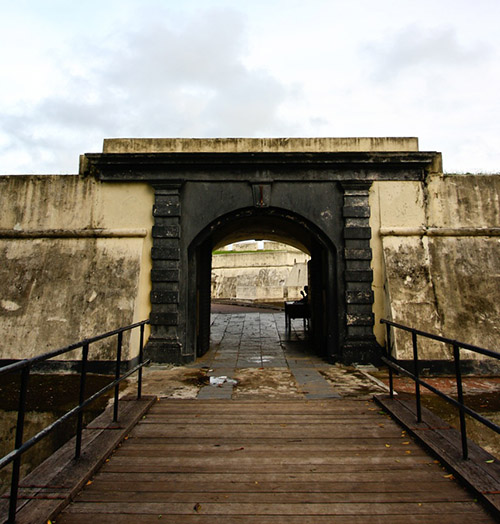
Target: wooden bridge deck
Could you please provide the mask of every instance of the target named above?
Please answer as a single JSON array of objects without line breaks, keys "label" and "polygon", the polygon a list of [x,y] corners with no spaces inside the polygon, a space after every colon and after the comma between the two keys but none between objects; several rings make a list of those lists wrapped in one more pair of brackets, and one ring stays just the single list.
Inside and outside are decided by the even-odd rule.
[{"label": "wooden bridge deck", "polygon": [[495,522],[451,476],[370,400],[218,401],[163,399],[156,403],[95,477],[56,520],[57,524],[98,522],[103,523],[256,523],[263,524],[350,523],[472,523]]}]

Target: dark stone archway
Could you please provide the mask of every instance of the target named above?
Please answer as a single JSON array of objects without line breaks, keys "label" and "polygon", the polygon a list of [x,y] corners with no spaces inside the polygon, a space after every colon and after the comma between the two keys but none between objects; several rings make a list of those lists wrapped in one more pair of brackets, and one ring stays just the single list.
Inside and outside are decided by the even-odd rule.
[{"label": "dark stone archway", "polygon": [[233,240],[258,236],[261,229],[270,240],[273,233],[290,243],[296,242],[310,251],[317,265],[312,272],[318,280],[316,288],[325,287],[327,309],[323,310],[322,328],[317,332],[327,356],[347,363],[374,361],[379,350],[373,332],[374,325],[371,258],[369,193],[372,182],[396,180],[422,181],[439,155],[432,152],[373,151],[369,152],[324,151],[314,152],[269,150],[265,152],[224,152],[214,147],[213,151],[155,152],[119,152],[85,155],[85,172],[106,181],[145,181],[154,187],[155,193],[152,259],[151,334],[146,350],[153,361],[181,363],[194,360],[204,347],[199,338],[206,307],[202,290],[212,249],[224,238]]},{"label": "dark stone archway", "polygon": [[341,273],[337,271],[338,250],[325,234],[302,217],[289,211],[270,207],[253,207],[238,210],[223,216],[207,226],[191,243],[188,253],[190,283],[188,325],[188,344],[195,348],[197,356],[204,354],[209,347],[210,292],[211,260],[212,251],[218,247],[235,241],[256,238],[263,238],[286,243],[297,247],[311,256],[310,268],[310,294],[312,321],[312,335],[315,347],[327,358],[340,360],[341,341],[345,338],[342,319],[337,313],[344,308],[338,306],[343,298]]}]

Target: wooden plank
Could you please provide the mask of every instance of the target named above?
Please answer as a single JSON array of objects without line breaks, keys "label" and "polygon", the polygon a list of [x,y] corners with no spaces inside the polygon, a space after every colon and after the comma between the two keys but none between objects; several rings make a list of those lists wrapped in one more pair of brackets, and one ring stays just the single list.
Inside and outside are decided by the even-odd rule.
[{"label": "wooden plank", "polygon": [[[411,441],[411,449],[415,449],[411,436],[387,436],[382,439],[377,437],[360,439],[351,439],[339,437],[335,438],[326,438],[304,439],[283,438],[277,439],[268,438],[263,441],[247,438],[193,438],[147,437],[137,437],[130,434],[125,450],[138,449],[144,449],[147,454],[149,449],[156,450],[161,453],[164,448],[181,453],[186,452],[196,453],[209,451],[214,452],[224,452],[239,449],[243,446],[245,450],[257,452],[276,452],[283,451],[289,454],[299,452],[332,450],[342,452],[364,452],[369,453],[376,449],[388,453],[393,453],[396,447],[404,446],[403,442]],[[386,448],[385,444],[391,446]]]},{"label": "wooden plank", "polygon": [[[159,402],[151,413],[166,414],[184,414],[188,413],[205,414],[220,414],[229,413],[239,414],[243,413],[262,414],[278,414],[283,413],[283,401],[271,403],[267,402],[255,403],[249,400],[239,401],[232,400],[230,405],[226,405],[219,402],[197,400],[183,408],[182,405],[176,404],[163,405]],[[290,399],[291,406],[285,408],[287,413],[291,415],[310,414],[321,416],[332,414],[377,414],[379,410],[371,403],[368,404],[363,401],[331,400],[339,404],[328,404],[322,401],[318,404],[312,404],[312,399],[309,404],[300,404]],[[350,405],[343,405],[342,402],[348,402]]]},{"label": "wooden plank", "polygon": [[[390,496],[395,493],[418,493],[417,498],[428,492],[444,496],[451,495],[460,499],[465,492],[464,490],[457,490],[456,484],[448,479],[430,480],[426,478],[425,481],[384,482],[379,480],[375,482],[338,482],[332,481],[326,482],[318,481],[314,482],[274,481],[263,480],[256,482],[227,482],[207,483],[202,486],[205,493],[250,493],[261,492],[284,493],[293,492],[316,493],[356,493],[360,494],[371,493],[381,493]],[[132,480],[129,474],[113,475],[110,480],[105,480],[109,476],[101,474],[93,480],[92,490],[86,490],[81,493],[94,492],[136,492],[146,493],[161,492],[165,493],[172,492],[184,493],[195,492],[199,491],[199,484],[188,481],[164,481]]]},{"label": "wooden plank", "polygon": [[364,423],[376,423],[381,422],[381,416],[377,414],[350,414],[344,412],[340,414],[328,414],[318,415],[309,413],[305,414],[293,414],[289,415],[281,413],[277,414],[270,414],[266,413],[256,415],[227,413],[219,414],[195,414],[196,420],[193,422],[193,414],[182,414],[154,413],[148,414],[144,421],[145,424],[152,423],[162,423],[177,424],[190,422],[193,423],[216,425],[223,423],[231,423],[235,422],[240,423],[266,424],[271,423],[275,424],[283,423],[288,425],[308,423],[312,425],[335,424],[352,424],[353,421],[361,421]]},{"label": "wooden plank", "polygon": [[[262,396],[258,397],[240,397],[236,399],[200,398],[182,400],[188,403],[185,410],[179,402],[171,403],[172,399],[162,398],[160,403],[154,408],[159,412],[177,412],[181,413],[188,412],[228,412],[235,411],[256,413],[270,411],[279,413],[279,409],[284,407],[287,402],[291,405],[285,409],[293,413],[322,412],[323,410],[327,413],[358,412],[380,412],[381,410],[377,403],[372,399],[346,398],[332,397],[316,399],[302,397],[293,392],[294,396],[278,397],[271,401]],[[301,368],[303,372],[308,373],[307,369]],[[163,405],[163,401],[167,401],[169,405]],[[316,375],[318,371],[311,369]]]},{"label": "wooden plank", "polygon": [[[437,481],[442,477],[445,483],[447,472],[438,469],[437,475],[430,475],[428,471],[414,471],[412,467],[404,476],[400,470],[387,470],[375,472],[360,471],[336,472],[267,472],[264,478],[262,473],[256,472],[237,473],[219,472],[188,473],[148,472],[133,472],[129,474],[135,478],[137,482],[150,481],[160,482],[165,481],[181,482],[189,480],[195,483],[230,482],[259,482],[263,481],[274,482],[286,481],[307,483],[312,482],[398,482],[411,480],[424,482],[430,479]],[[120,478],[123,472],[115,471],[111,460],[100,473],[101,478],[111,481]]]},{"label": "wooden plank", "polygon": [[[398,522],[455,523],[465,519],[469,522],[493,522],[484,511],[432,458],[427,456],[399,427],[371,403],[355,401],[344,404],[339,414],[328,414],[320,424],[313,414],[339,405],[338,401],[274,402],[264,406],[259,402],[211,401],[206,403],[211,411],[203,412],[204,404],[162,401],[152,408],[152,415],[141,421],[91,483],[58,518],[56,523],[81,522],[80,517],[106,523],[109,516],[116,522],[198,522],[244,522],[302,524],[328,522]],[[167,410],[173,407],[176,414],[170,416]],[[364,416],[360,414],[359,407],[366,408]]]},{"label": "wooden plank", "polygon": [[432,459],[420,451],[413,453],[409,450],[400,449],[393,453],[383,452],[377,455],[364,452],[360,453],[347,454],[343,452],[326,452],[322,455],[316,451],[307,456],[307,452],[292,454],[284,452],[277,452],[273,455],[267,455],[263,453],[249,453],[244,450],[224,453],[197,453],[191,456],[181,456],[165,448],[163,453],[155,456],[154,453],[141,455],[139,449],[134,453],[124,453],[115,458],[114,464],[130,464],[132,468],[138,464],[159,466],[178,465],[187,467],[208,464],[217,467],[221,464],[226,464],[231,468],[235,467],[244,468],[249,465],[298,465],[302,464],[313,465],[373,465],[388,464],[393,465],[402,464],[432,464]]},{"label": "wooden plank", "polygon": [[[435,492],[461,494],[463,490],[457,491],[456,483],[444,478],[417,480],[403,480],[399,482],[386,482],[379,479],[375,482],[323,481],[308,482],[277,480],[268,482],[267,475],[262,477],[260,481],[247,482],[241,481],[207,483],[202,487],[205,493],[215,493],[244,492],[252,493],[269,491],[275,493],[283,492],[330,493],[381,493],[422,492],[430,491]],[[190,481],[189,477],[183,481],[175,480],[132,480],[131,475],[125,474],[100,474],[92,481],[92,490],[101,491],[110,491],[117,490],[142,492],[157,491],[195,492],[199,490],[199,484]]]},{"label": "wooden plank", "polygon": [[149,425],[149,427],[140,426],[133,430],[131,436],[138,437],[174,439],[195,438],[202,440],[207,439],[219,439],[220,444],[228,440],[248,438],[259,439],[265,442],[271,439],[280,439],[284,441],[295,439],[304,440],[308,439],[343,438],[356,439],[361,442],[370,439],[378,438],[382,440],[391,438],[395,434],[388,429],[380,432],[375,428],[366,427],[360,428],[349,427],[331,428],[326,434],[323,428],[319,428],[300,426],[293,428],[283,428],[272,426],[259,427],[242,425],[226,426],[223,434],[218,433],[217,427],[209,428],[191,428],[187,426],[173,426],[167,427],[159,425]]},{"label": "wooden plank", "polygon": [[179,450],[177,446],[169,446],[168,444],[152,446],[145,446],[143,450],[137,443],[125,446],[121,451],[120,457],[161,457],[173,455],[178,459],[183,458],[192,458],[196,460],[206,457],[210,460],[217,460],[217,457],[227,457],[231,460],[231,456],[251,458],[255,461],[271,456],[276,460],[285,460],[291,458],[295,461],[302,459],[308,461],[315,458],[340,457],[344,460],[349,456],[360,460],[364,457],[372,458],[375,451],[379,452],[379,458],[391,459],[403,457],[406,459],[420,457],[426,457],[430,461],[429,456],[422,449],[410,444],[405,446],[400,443],[387,444],[383,438],[377,446],[373,446],[369,449],[359,449],[355,450],[337,446],[331,441],[332,448],[327,450],[315,448],[288,450],[284,447],[275,447],[265,451],[262,447],[256,450],[249,447],[239,446],[224,446],[223,450],[218,447],[208,446],[191,452],[185,449]]},{"label": "wooden plank", "polygon": [[[366,474],[370,473],[375,480],[388,471],[398,471],[402,474],[407,474],[410,465],[408,464],[395,464],[394,466],[386,464],[378,465],[366,465],[362,464],[352,465],[333,465],[329,464],[317,465],[300,464],[264,465],[252,464],[244,468],[242,467],[233,468],[222,464],[218,467],[207,464],[202,464],[198,466],[171,465],[165,466],[144,466],[138,465],[131,467],[124,465],[112,465],[106,470],[115,473],[125,473],[132,474],[166,472],[170,474],[185,474],[198,473],[219,474],[224,473],[229,469],[236,474],[250,473],[263,475],[277,472],[286,473],[329,473],[333,470],[338,474],[343,474],[356,473],[361,467]],[[414,472],[427,470],[430,464],[426,464],[411,464],[411,467]]]},{"label": "wooden plank", "polygon": [[[120,400],[120,416],[118,424],[112,421],[112,406],[93,421],[92,426],[99,429],[84,430],[82,437],[82,450],[81,457],[78,461],[74,460],[75,439],[73,438],[30,474],[22,480],[20,494],[21,500],[16,517],[16,524],[39,522],[45,522],[61,511],[96,471],[137,422],[155,401],[153,397],[145,397],[141,401],[133,400]],[[7,516],[7,508],[3,513]]]},{"label": "wooden plank", "polygon": [[[416,515],[408,515],[385,515],[381,516],[371,515],[368,521],[366,515],[359,516],[355,515],[344,516],[340,515],[331,516],[316,515],[312,516],[276,515],[257,516],[249,515],[224,515],[224,524],[348,524],[375,524],[458,524],[460,517],[455,514],[449,515],[424,514]],[[214,524],[214,515],[168,515],[160,514],[148,515],[140,514],[140,524]],[[57,519],[57,524],[87,524],[97,522],[101,524],[117,524],[117,516],[113,514],[100,514],[85,513],[83,514],[63,514]],[[483,524],[488,521],[483,516],[470,513],[467,517],[467,524]],[[138,516],[120,514],[120,524],[138,524]]]},{"label": "wooden plank", "polygon": [[230,471],[234,473],[270,472],[279,471],[287,472],[289,471],[306,472],[310,471],[323,472],[336,471],[341,472],[354,471],[362,467],[365,471],[381,471],[411,468],[415,470],[428,468],[432,463],[429,459],[415,460],[409,460],[404,457],[398,462],[394,461],[394,465],[390,462],[373,457],[369,460],[363,461],[350,460],[346,457],[344,463],[336,463],[327,459],[308,462],[303,460],[299,462],[291,460],[282,462],[270,458],[261,460],[257,462],[251,459],[224,460],[224,456],[218,461],[213,462],[208,459],[193,460],[159,457],[156,462],[153,458],[148,462],[139,457],[132,463],[126,459],[122,461],[117,457],[106,471],[127,471],[131,473],[168,471],[172,473],[193,472],[221,472]]},{"label": "wooden plank", "polygon": [[[143,503],[109,502],[103,504],[97,503],[74,503],[69,508],[68,513],[92,513],[97,514],[104,513],[145,515],[143,514],[190,515],[194,513],[208,515],[278,515],[362,515],[404,515],[408,514],[419,515],[450,513],[465,520],[467,514],[477,512],[478,506],[473,502],[440,503],[400,502],[392,504],[382,503],[332,503],[328,504],[310,503],[289,504],[285,503],[264,503],[260,504],[242,503],[209,502],[201,504],[192,502],[186,503],[173,503],[157,502]],[[199,505],[195,510],[194,505]]]},{"label": "wooden plank", "polygon": [[180,414],[191,413],[260,413],[264,414],[269,412],[279,414],[284,407],[285,401],[291,404],[284,409],[291,414],[297,414],[318,413],[319,415],[326,414],[358,413],[362,414],[377,413],[381,410],[373,402],[361,400],[332,399],[331,401],[319,400],[318,401],[308,400],[301,402],[291,399],[272,402],[266,401],[260,402],[252,400],[229,400],[225,403],[215,400],[185,400],[189,403],[184,407],[181,403],[170,403],[170,398],[167,405],[162,402],[157,404],[154,409],[154,413],[176,413]]},{"label": "wooden plank", "polygon": [[[277,493],[271,492],[183,492],[176,491],[166,492],[155,491],[143,492],[127,491],[112,489],[108,491],[103,491],[101,486],[100,490],[85,490],[77,497],[76,502],[114,502],[139,503],[162,502],[166,503],[177,502],[190,502],[195,500],[199,503],[217,502],[232,503],[250,503],[254,504],[273,503],[287,504],[336,503],[378,503],[393,504],[401,502],[415,503],[416,498],[413,492],[386,493],[376,492],[361,493],[355,492],[348,493],[314,492],[305,491],[301,492],[293,492],[289,491]],[[419,493],[417,503],[442,502],[471,502],[468,494],[464,491],[462,497],[458,497],[454,489],[447,492],[428,491]]]},{"label": "wooden plank", "polygon": [[377,401],[386,409],[413,435],[418,439],[429,449],[459,478],[471,489],[472,489],[494,515],[500,519],[500,467],[494,457],[468,439],[469,459],[463,460],[461,452],[461,440],[460,433],[426,408],[422,406],[422,423],[417,423],[413,404],[384,396],[378,396]]}]

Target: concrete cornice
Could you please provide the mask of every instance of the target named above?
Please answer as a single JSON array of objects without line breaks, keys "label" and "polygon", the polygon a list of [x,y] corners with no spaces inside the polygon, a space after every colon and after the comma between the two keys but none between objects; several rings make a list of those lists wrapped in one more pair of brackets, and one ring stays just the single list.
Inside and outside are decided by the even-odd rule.
[{"label": "concrete cornice", "polygon": [[422,227],[409,228],[403,227],[396,227],[392,228],[384,227],[379,230],[380,236],[418,236],[441,237],[471,237],[500,236],[500,227],[475,227],[450,228],[446,227],[441,228],[429,227],[430,228]]},{"label": "concrete cornice", "polygon": [[90,228],[88,229],[32,229],[28,230],[8,229],[0,229],[0,238],[18,239],[25,238],[137,238],[146,237],[149,232],[145,229],[106,229]]},{"label": "concrete cornice", "polygon": [[376,152],[249,152],[223,153],[189,152],[149,153],[88,153],[82,156],[80,171],[82,175],[110,181],[179,182],[190,180],[267,180],[302,181],[305,173],[310,181],[364,181],[387,180],[423,180],[427,173],[435,171],[440,165],[441,154],[436,152]]}]

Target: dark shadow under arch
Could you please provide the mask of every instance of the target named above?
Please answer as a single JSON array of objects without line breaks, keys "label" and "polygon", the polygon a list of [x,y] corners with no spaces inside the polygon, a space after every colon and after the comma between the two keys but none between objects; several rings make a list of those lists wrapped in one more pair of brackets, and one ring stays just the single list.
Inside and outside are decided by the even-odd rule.
[{"label": "dark shadow under arch", "polygon": [[298,248],[311,255],[310,270],[310,288],[312,340],[319,354],[333,361],[338,356],[342,335],[342,312],[344,308],[341,298],[343,294],[341,287],[342,281],[337,273],[338,259],[337,249],[326,235],[315,225],[303,217],[293,212],[275,207],[262,208],[248,207],[229,213],[218,218],[205,227],[194,239],[188,249],[189,278],[188,303],[188,343],[197,357],[202,356],[209,348],[210,333],[211,267],[212,251],[218,247],[242,240],[261,238],[283,242]]}]

